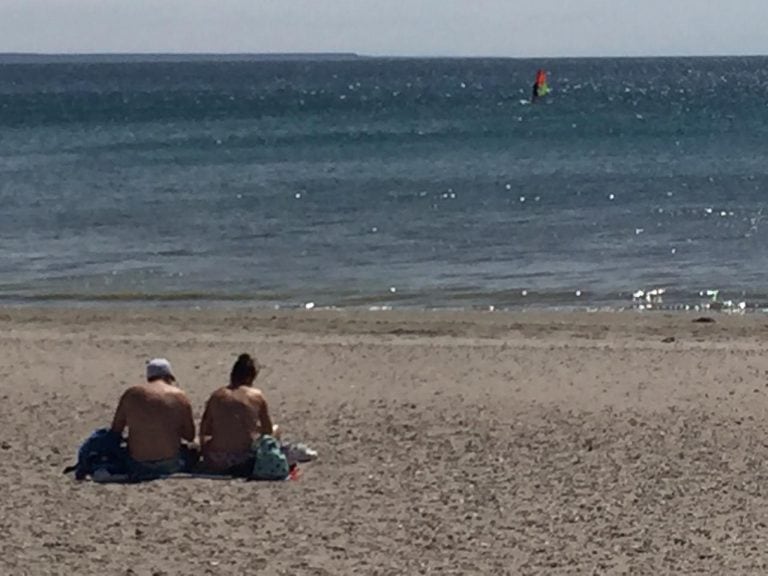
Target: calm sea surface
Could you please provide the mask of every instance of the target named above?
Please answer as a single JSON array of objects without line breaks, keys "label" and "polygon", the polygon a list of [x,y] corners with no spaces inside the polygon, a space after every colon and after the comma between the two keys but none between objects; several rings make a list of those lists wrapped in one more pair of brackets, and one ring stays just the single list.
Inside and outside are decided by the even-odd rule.
[{"label": "calm sea surface", "polygon": [[[488,60],[353,59],[342,61],[92,62],[0,64],[0,303],[140,302],[301,306],[422,307],[632,307],[634,291],[665,288],[664,307],[700,303],[702,290],[720,290],[719,297],[760,309],[768,303],[768,63],[764,58]],[[527,102],[537,67],[548,70],[552,95],[533,105]]]}]

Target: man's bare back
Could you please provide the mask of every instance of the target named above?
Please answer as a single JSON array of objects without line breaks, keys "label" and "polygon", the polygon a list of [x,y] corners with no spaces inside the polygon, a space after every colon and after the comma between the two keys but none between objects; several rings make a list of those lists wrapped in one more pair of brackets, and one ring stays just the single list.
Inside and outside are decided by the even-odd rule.
[{"label": "man's bare back", "polygon": [[127,425],[129,430],[128,445],[131,457],[138,462],[155,461],[178,458],[181,440],[192,441],[195,435],[195,430],[191,405],[185,393],[178,388],[162,380],[155,380],[144,384],[131,387],[122,395],[112,423],[112,430],[121,434]]}]

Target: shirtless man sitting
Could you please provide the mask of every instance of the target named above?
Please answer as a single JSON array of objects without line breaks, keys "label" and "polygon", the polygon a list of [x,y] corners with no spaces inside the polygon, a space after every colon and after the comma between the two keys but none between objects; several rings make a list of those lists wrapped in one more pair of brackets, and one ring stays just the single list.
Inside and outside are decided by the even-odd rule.
[{"label": "shirtless man sitting", "polygon": [[185,393],[177,387],[170,363],[163,358],[150,360],[146,367],[147,383],[131,387],[125,391],[120,399],[112,424],[112,430],[121,435],[127,426],[129,430],[128,441],[128,450],[139,475],[165,475],[177,472],[181,469],[180,453],[182,440],[194,441],[195,429],[191,405]]},{"label": "shirtless man sitting", "polygon": [[266,434],[279,436],[278,426],[273,426],[269,413],[267,403],[261,391],[251,386],[258,374],[258,369],[253,359],[247,354],[241,354],[232,368],[229,385],[218,389],[212,394],[207,402],[200,426],[200,441],[204,465],[207,470],[218,473],[228,473],[236,475],[248,474],[252,457],[251,446],[254,439]]}]

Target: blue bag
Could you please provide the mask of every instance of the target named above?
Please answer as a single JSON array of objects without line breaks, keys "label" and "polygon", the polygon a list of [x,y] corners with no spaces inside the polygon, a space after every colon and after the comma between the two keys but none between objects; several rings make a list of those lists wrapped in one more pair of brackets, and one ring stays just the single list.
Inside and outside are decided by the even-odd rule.
[{"label": "blue bag", "polygon": [[65,474],[74,471],[76,479],[81,480],[93,474],[97,469],[101,469],[113,475],[129,473],[130,459],[121,435],[107,428],[102,428],[94,431],[81,445],[78,451],[77,463],[65,469]]}]

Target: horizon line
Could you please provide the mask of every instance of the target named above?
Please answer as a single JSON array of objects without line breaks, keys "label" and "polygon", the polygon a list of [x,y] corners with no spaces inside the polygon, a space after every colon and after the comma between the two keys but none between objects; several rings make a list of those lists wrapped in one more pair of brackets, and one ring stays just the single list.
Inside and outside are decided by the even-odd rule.
[{"label": "horizon line", "polygon": [[0,51],[0,59],[9,58],[58,58],[120,58],[124,57],[135,58],[199,58],[203,57],[230,58],[287,58],[297,58],[310,59],[314,57],[322,58],[353,59],[491,59],[518,60],[575,59],[654,59],[677,58],[759,58],[768,56],[762,53],[684,54],[644,54],[600,55],[529,55],[524,56],[479,54],[475,55],[427,54],[373,54],[348,51],[303,51],[275,52],[183,52],[167,51],[161,52],[149,51],[129,52],[89,51],[79,52],[50,52]]}]

